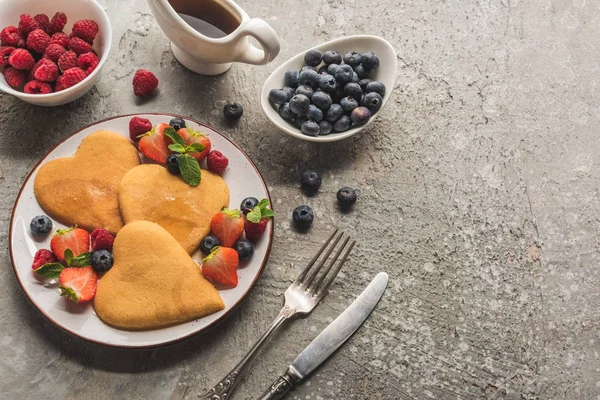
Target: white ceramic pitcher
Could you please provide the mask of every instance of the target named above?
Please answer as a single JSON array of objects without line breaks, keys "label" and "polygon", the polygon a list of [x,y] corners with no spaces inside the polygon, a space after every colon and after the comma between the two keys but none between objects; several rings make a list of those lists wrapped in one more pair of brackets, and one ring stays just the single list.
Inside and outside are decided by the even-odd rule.
[{"label": "white ceramic pitcher", "polygon": [[[243,9],[231,0],[147,0],[153,14],[162,30],[171,41],[171,48],[176,59],[187,68],[197,73],[207,75],[215,75],[223,73],[231,67],[232,62],[240,62],[259,65],[266,64],[276,57],[280,49],[279,38],[271,26],[261,19],[249,17]],[[206,21],[220,29],[223,37],[212,37],[208,36],[194,24],[206,24]],[[255,38],[261,44],[262,50],[250,44],[249,37]]]}]

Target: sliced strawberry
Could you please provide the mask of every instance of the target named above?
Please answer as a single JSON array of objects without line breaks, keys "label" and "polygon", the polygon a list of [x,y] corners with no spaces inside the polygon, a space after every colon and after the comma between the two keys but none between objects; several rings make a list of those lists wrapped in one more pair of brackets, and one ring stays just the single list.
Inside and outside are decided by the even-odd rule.
[{"label": "sliced strawberry", "polygon": [[166,160],[170,153],[168,145],[172,143],[171,139],[164,135],[164,129],[171,126],[165,123],[160,123],[151,130],[141,137],[138,145],[140,151],[144,156],[161,164],[166,164]]},{"label": "sliced strawberry", "polygon": [[236,240],[240,237],[244,230],[244,218],[239,210],[231,210],[224,208],[213,217],[210,224],[211,230],[220,241],[223,247],[232,247]]},{"label": "sliced strawberry", "polygon": [[211,149],[211,143],[208,137],[190,127],[178,129],[177,133],[183,138],[187,145],[194,143],[199,143],[205,147],[203,151],[199,152],[191,152],[190,154],[199,161],[203,159],[207,156]]},{"label": "sliced strawberry", "polygon": [[84,229],[78,228],[71,228],[67,229],[58,229],[56,234],[52,238],[50,244],[51,250],[60,261],[66,261],[64,256],[65,250],[69,249],[73,252],[73,256],[75,257],[81,254],[89,251],[90,243],[90,236]]},{"label": "sliced strawberry", "polygon": [[231,248],[216,246],[207,257],[203,259],[202,268],[203,275],[213,281],[230,286],[237,286],[238,282],[238,276],[236,271],[239,264],[239,257],[237,251]]},{"label": "sliced strawberry", "polygon": [[88,301],[94,297],[96,290],[98,278],[97,274],[91,266],[85,267],[72,267],[66,268],[61,271],[59,276],[61,295],[76,303]]}]

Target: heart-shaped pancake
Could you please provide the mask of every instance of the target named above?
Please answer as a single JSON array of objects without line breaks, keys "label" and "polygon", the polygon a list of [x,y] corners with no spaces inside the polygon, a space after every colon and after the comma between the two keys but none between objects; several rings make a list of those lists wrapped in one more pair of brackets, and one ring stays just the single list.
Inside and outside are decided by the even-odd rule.
[{"label": "heart-shaped pancake", "polygon": [[210,230],[210,222],[213,216],[229,203],[229,190],[226,183],[220,176],[209,171],[202,170],[201,183],[195,187],[188,185],[180,176],[169,173],[166,168],[156,164],[143,164],[129,170],[124,176],[119,187],[119,205],[122,217],[126,224],[138,220],[145,220],[155,222],[167,230],[181,245],[189,254],[193,253]]},{"label": "heart-shaped pancake", "polygon": [[84,138],[73,157],[52,160],[42,165],[36,175],[34,183],[34,191],[36,198],[43,210],[53,218],[67,226],[76,225],[89,231],[101,226],[115,235],[123,225],[118,206],[118,188],[122,178],[128,170],[140,164],[138,152],[129,140],[117,133],[109,131],[98,131]]},{"label": "heart-shaped pancake", "polygon": [[224,304],[214,286],[203,277],[201,269],[169,233],[157,224],[147,221],[137,221],[126,224],[117,234],[113,247],[114,265],[99,281],[94,301],[94,307],[97,314],[104,322],[115,327],[127,330],[146,330],[164,327],[193,320],[224,309]]}]

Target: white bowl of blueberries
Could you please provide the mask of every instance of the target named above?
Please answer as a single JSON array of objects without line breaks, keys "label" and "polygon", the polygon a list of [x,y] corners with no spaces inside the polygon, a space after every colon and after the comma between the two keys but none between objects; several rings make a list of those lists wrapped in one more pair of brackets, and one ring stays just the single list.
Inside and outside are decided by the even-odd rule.
[{"label": "white bowl of blueberries", "polygon": [[297,55],[286,62],[274,71],[263,85],[261,96],[261,105],[269,120],[281,130],[294,137],[312,142],[330,142],[340,140],[354,135],[370,124],[388,101],[395,82],[397,70],[397,58],[393,47],[385,40],[377,36],[357,35],[334,40],[315,47]]}]

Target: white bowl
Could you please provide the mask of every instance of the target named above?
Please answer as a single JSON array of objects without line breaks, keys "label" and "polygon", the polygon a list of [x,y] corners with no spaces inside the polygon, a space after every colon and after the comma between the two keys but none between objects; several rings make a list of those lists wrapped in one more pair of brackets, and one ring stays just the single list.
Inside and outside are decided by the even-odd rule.
[{"label": "white bowl", "polygon": [[270,121],[281,130],[290,135],[300,139],[315,142],[331,142],[341,140],[354,135],[369,125],[379,114],[389,99],[394,86],[397,72],[397,57],[394,49],[389,42],[379,36],[361,35],[355,35],[329,41],[312,48],[324,52],[328,50],[335,50],[343,56],[346,52],[355,51],[360,53],[370,51],[376,54],[380,61],[380,66],[374,72],[370,78],[382,82],[386,88],[386,93],[383,99],[383,104],[379,111],[372,116],[366,124],[352,128],[347,131],[340,133],[333,132],[328,135],[314,137],[303,134],[300,130],[282,118],[276,109],[269,103],[268,96],[271,89],[281,89],[284,85],[284,75],[287,70],[292,69],[300,70],[304,65],[304,55],[309,49],[295,56],[276,69],[263,84],[261,95],[261,107]]},{"label": "white bowl", "polygon": [[80,83],[62,91],[48,94],[29,94],[13,89],[7,84],[3,74],[0,74],[0,90],[15,96],[24,101],[33,104],[43,106],[57,106],[71,102],[82,96],[96,84],[100,78],[102,68],[109,54],[112,38],[110,22],[103,8],[95,0],[26,0],[1,0],[0,5],[0,29],[10,25],[18,26],[20,14],[29,14],[33,16],[44,12],[50,19],[57,12],[65,12],[68,21],[64,28],[66,35],[70,34],[74,22],[84,19],[91,19],[99,24],[99,32],[94,41],[93,48],[99,56],[99,63],[95,70]]}]

